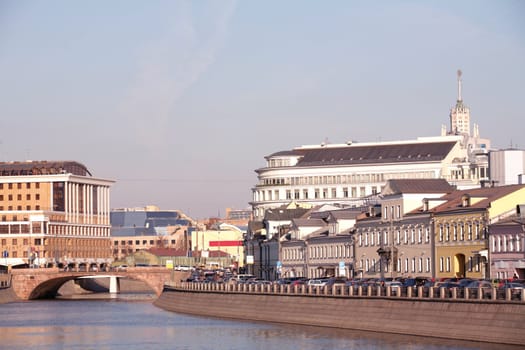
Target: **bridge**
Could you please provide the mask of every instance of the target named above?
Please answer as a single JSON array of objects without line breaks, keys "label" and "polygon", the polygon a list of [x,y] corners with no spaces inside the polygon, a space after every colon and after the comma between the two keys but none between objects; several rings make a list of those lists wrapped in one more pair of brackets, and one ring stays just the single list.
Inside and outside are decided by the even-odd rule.
[{"label": "bridge", "polygon": [[110,292],[118,293],[119,289],[119,280],[125,278],[144,282],[159,296],[163,290],[164,284],[170,281],[179,281],[184,278],[180,273],[164,267],[129,267],[124,270],[116,271],[65,271],[55,268],[15,269],[11,270],[11,286],[17,297],[23,300],[30,300],[56,297],[58,291],[63,284],[71,280],[87,278],[110,278]]}]

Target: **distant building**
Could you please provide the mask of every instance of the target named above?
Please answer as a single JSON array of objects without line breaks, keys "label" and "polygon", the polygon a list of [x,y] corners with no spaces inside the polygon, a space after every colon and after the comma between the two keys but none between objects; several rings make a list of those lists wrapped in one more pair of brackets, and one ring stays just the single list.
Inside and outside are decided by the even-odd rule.
[{"label": "distant building", "polygon": [[73,161],[27,161],[23,162],[0,162],[0,235],[1,249],[4,257],[0,263],[13,266],[20,265],[36,265],[41,266],[54,265],[109,264],[112,259],[110,251],[110,187],[114,181],[93,177],[89,171],[83,164]]},{"label": "distant building", "polygon": [[525,150],[511,149],[507,149],[503,150],[492,150],[489,154],[489,162],[490,182],[496,186],[519,184],[525,183]]},{"label": "distant building", "polygon": [[194,221],[178,210],[161,210],[155,206],[150,206],[142,208],[124,208],[111,210],[111,227],[112,255],[115,260],[119,260],[136,252],[153,248],[170,248],[185,252],[186,255],[190,254],[191,241],[190,243],[191,230],[194,225]]}]

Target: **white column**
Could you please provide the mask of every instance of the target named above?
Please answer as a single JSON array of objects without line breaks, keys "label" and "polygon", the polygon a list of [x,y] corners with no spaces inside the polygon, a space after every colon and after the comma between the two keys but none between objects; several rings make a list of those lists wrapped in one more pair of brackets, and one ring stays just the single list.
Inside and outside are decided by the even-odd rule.
[{"label": "white column", "polygon": [[110,224],[109,220],[110,214],[110,194],[109,187],[105,187],[105,224],[108,225]]},{"label": "white column", "polygon": [[112,294],[120,293],[120,282],[119,278],[115,276],[111,276],[110,279],[110,283],[109,292]]}]

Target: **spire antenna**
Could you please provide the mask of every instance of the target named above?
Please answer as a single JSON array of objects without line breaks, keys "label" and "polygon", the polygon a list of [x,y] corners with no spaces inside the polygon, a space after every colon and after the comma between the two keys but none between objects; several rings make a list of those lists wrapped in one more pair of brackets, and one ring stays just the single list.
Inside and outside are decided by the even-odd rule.
[{"label": "spire antenna", "polygon": [[459,68],[457,71],[458,87],[458,96],[457,100],[460,101],[462,101],[462,94],[461,96],[462,90],[462,84],[461,80],[462,72]]}]

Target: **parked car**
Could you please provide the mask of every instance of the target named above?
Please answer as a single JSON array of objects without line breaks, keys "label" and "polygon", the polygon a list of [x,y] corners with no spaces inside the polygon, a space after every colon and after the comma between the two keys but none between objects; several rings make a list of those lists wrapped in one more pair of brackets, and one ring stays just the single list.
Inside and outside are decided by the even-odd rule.
[{"label": "parked car", "polygon": [[307,281],[306,285],[308,286],[312,286],[318,288],[318,287],[322,287],[326,285],[328,281],[328,279],[311,279]]},{"label": "parked car", "polygon": [[493,286],[491,281],[483,280],[475,280],[471,282],[465,287],[465,288],[469,290],[469,294],[470,298],[478,298],[478,292],[481,287],[482,298],[490,298],[492,294]]},{"label": "parked car", "polygon": [[525,285],[518,283],[513,282],[509,282],[504,284],[502,288],[498,289],[498,291],[501,291],[503,295],[502,294],[502,298],[506,298],[507,292],[507,290],[511,289],[511,299],[514,299],[521,300],[522,294],[523,293],[525,289]]},{"label": "parked car", "polygon": [[384,283],[385,287],[390,287],[391,289],[391,295],[394,296],[400,296],[401,294],[402,289],[403,285],[400,281],[387,281]]}]

